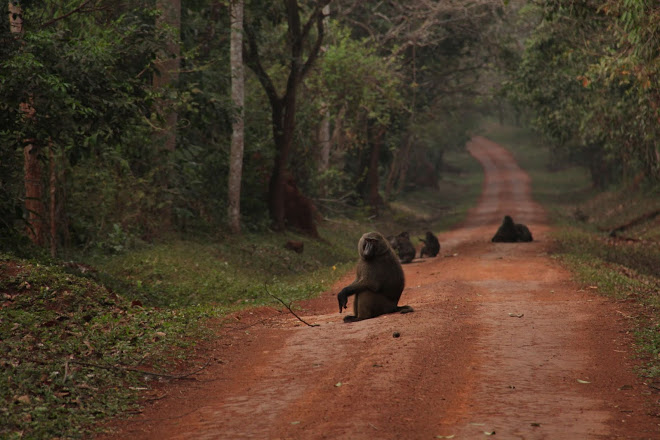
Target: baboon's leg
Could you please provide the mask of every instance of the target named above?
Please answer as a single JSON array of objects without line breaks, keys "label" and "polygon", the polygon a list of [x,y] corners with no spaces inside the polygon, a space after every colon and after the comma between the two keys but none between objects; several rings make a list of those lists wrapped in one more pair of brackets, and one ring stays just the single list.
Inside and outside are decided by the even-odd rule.
[{"label": "baboon's leg", "polygon": [[355,307],[355,313],[358,320],[367,319],[375,317],[383,314],[397,312],[397,302],[389,299],[379,294],[369,291],[364,291],[357,295]]}]

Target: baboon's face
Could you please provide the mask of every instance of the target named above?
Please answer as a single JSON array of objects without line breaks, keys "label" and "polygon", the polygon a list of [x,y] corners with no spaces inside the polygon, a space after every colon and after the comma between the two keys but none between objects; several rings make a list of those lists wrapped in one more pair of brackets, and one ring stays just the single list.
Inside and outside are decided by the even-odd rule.
[{"label": "baboon's face", "polygon": [[380,234],[374,233],[368,233],[363,235],[360,241],[359,246],[359,254],[364,260],[368,260],[382,253],[388,248],[383,238]]},{"label": "baboon's face", "polygon": [[374,239],[369,238],[364,240],[363,248],[362,251],[362,255],[364,259],[368,259],[376,255],[376,251],[378,246],[378,241]]}]

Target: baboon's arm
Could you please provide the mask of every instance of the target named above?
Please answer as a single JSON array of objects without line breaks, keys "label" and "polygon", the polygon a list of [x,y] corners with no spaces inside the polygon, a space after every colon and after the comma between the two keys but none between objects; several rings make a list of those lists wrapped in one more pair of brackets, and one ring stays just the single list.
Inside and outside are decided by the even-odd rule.
[{"label": "baboon's arm", "polygon": [[356,280],[356,281],[342,289],[337,296],[339,305],[339,310],[340,314],[346,307],[347,309],[348,297],[366,290],[370,290],[375,292],[379,290],[379,286],[373,285],[365,282],[361,282]]}]

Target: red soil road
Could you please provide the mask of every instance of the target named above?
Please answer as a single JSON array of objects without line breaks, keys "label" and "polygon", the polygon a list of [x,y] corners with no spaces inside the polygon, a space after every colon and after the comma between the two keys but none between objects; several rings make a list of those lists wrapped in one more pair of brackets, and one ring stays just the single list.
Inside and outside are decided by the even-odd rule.
[{"label": "red soil road", "polygon": [[[456,439],[660,439],[660,418],[650,415],[657,410],[658,395],[633,374],[630,304],[613,302],[572,281],[568,272],[547,254],[551,245],[544,210],[530,199],[529,180],[508,151],[483,137],[474,137],[467,148],[484,167],[485,181],[481,200],[461,227],[440,236],[441,256],[405,264],[406,286],[400,304],[413,305],[416,313],[388,315],[344,325],[336,301],[336,293],[353,278],[349,276],[316,299],[301,304],[303,319],[321,326],[308,328],[290,314],[266,308],[236,316],[236,323],[222,328],[208,355],[215,361],[192,381],[177,381],[158,388],[139,416],[112,424],[114,434],[106,438],[132,439],[430,439],[451,436]],[[536,241],[530,243],[493,243],[489,241],[506,213],[530,227]]]}]

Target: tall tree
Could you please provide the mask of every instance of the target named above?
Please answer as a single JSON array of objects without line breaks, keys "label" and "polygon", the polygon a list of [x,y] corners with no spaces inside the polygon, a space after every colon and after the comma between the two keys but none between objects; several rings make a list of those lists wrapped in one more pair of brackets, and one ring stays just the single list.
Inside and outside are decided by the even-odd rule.
[{"label": "tall tree", "polygon": [[[317,139],[320,151],[318,168],[319,172],[326,172],[329,168],[331,144],[332,144],[330,132],[330,114],[328,106],[325,102],[321,102],[320,106],[321,118],[317,132]],[[326,5],[323,10],[324,17],[329,17],[330,13],[330,5]],[[326,51],[328,47],[323,47],[321,51]]]},{"label": "tall tree", "polygon": [[230,229],[235,233],[240,233],[240,201],[244,144],[244,69],[242,53],[244,4],[243,0],[232,0],[230,13],[231,27],[230,53],[232,100],[234,107],[234,116],[232,126],[232,138],[230,156],[228,186],[228,197],[229,207],[228,212]]},{"label": "tall tree", "polygon": [[[44,229],[45,209],[42,198],[43,194],[42,167],[39,157],[39,149],[34,138],[28,138],[24,140],[25,145],[23,150],[24,158],[25,209],[27,213],[28,235],[33,242],[38,245],[44,245]],[[9,0],[9,15],[10,31],[18,38],[22,38],[23,30],[23,12],[20,3],[16,0]],[[20,104],[20,110],[25,124],[29,125],[34,122],[35,110],[28,95],[28,99]]]},{"label": "tall tree", "polygon": [[[332,0],[317,0],[309,2],[308,8],[304,8],[297,0],[284,0],[284,11],[287,30],[287,47],[289,55],[289,65],[284,93],[279,93],[274,82],[263,64],[259,49],[259,40],[254,26],[245,25],[247,43],[245,48],[246,64],[256,75],[265,91],[271,106],[273,136],[275,145],[275,158],[269,184],[268,202],[274,230],[281,230],[285,229],[285,183],[288,163],[296,122],[296,104],[298,89],[319,54],[324,36],[324,18],[323,9]],[[309,10],[307,20],[303,23],[300,15],[303,10]],[[315,28],[317,35],[312,35]],[[311,45],[306,44],[311,39]]]}]

